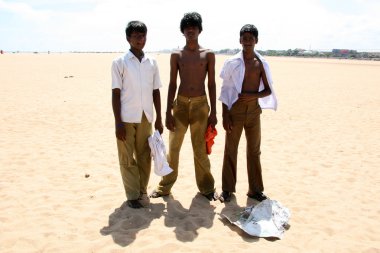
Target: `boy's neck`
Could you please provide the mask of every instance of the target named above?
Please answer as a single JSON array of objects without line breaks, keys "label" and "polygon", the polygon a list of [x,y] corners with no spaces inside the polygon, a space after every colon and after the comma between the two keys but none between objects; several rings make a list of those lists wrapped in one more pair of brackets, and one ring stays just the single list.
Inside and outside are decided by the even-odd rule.
[{"label": "boy's neck", "polygon": [[140,62],[144,56],[144,52],[141,50],[133,49],[135,48],[130,48],[130,50],[139,60]]},{"label": "boy's neck", "polygon": [[185,47],[183,48],[191,51],[195,51],[199,49],[200,47],[198,43],[198,41],[187,41]]},{"label": "boy's neck", "polygon": [[254,50],[243,50],[243,55],[244,59],[250,59],[255,57],[255,55]]}]

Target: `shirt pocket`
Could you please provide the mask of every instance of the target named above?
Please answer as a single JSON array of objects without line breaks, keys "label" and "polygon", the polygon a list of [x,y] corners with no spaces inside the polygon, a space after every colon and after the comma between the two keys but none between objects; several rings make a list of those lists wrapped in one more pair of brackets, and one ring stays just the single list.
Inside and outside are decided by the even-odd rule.
[{"label": "shirt pocket", "polygon": [[147,60],[146,64],[142,64],[141,67],[141,73],[143,80],[144,80],[143,85],[145,85],[151,89],[153,88],[154,78],[155,71],[155,67],[148,61]]}]

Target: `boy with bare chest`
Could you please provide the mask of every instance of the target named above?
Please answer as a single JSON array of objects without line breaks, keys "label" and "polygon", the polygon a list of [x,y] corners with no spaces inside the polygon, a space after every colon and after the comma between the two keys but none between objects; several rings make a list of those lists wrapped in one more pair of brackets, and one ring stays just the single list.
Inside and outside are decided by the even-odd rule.
[{"label": "boy with bare chest", "polygon": [[[264,189],[260,159],[261,132],[260,119],[260,115],[262,111],[262,107],[267,108],[276,109],[277,101],[272,91],[271,84],[268,80],[269,72],[269,66],[261,56],[254,50],[255,46],[258,41],[258,32],[256,27],[252,25],[244,25],[240,31],[240,43],[242,46],[242,51],[226,61],[223,67],[220,75],[223,81],[220,98],[223,104],[223,126],[226,131],[224,155],[222,174],[222,192],[219,198],[221,202],[230,201],[232,193],[234,193],[237,179],[237,161],[238,147],[243,128],[245,132],[247,146],[246,150],[247,158],[247,168],[249,189],[247,195],[249,197],[261,201],[267,198],[263,193]],[[266,101],[259,101],[264,98],[268,98]]]},{"label": "boy with bare chest", "polygon": [[[170,194],[172,188],[178,177],[179,155],[185,134],[188,128],[190,128],[192,146],[193,148],[195,172],[197,186],[201,194],[210,200],[216,200],[217,196],[215,192],[214,183],[214,179],[211,173],[211,168],[209,159],[206,150],[205,133],[209,124],[213,127],[217,124],[216,111],[215,56],[215,54],[210,50],[202,48],[198,43],[198,37],[202,30],[202,18],[198,13],[194,12],[185,14],[181,21],[180,28],[186,39],[186,45],[181,49],[172,53],[170,60],[170,79],[168,91],[166,118],[166,127],[170,130],[169,137],[169,144],[168,161],[170,166],[174,171],[168,175],[163,177],[158,186],[149,197],[155,198],[165,196]],[[208,104],[205,87],[206,76],[208,81],[207,85],[211,107]],[[179,73],[180,81],[176,97],[177,85],[177,77]]]},{"label": "boy with bare chest", "polygon": [[185,46],[185,48],[179,51],[174,52],[172,56],[178,67],[179,74],[181,82],[179,87],[178,94],[189,97],[193,97],[198,96],[205,95],[205,84],[204,82],[207,74],[209,58],[213,57],[211,51],[206,49],[200,48],[196,46],[194,50],[192,50]]}]

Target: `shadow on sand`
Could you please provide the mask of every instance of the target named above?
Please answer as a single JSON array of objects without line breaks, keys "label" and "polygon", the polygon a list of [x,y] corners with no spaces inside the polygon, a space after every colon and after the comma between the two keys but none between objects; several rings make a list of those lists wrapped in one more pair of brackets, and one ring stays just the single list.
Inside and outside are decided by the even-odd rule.
[{"label": "shadow on sand", "polygon": [[210,203],[204,196],[197,194],[193,199],[189,208],[189,209],[184,208],[180,202],[174,199],[175,198],[171,195],[163,197],[164,203],[160,203],[156,204],[150,203],[149,207],[140,209],[131,209],[125,202],[111,214],[109,216],[108,226],[103,227],[100,231],[101,234],[105,236],[111,235],[115,243],[123,247],[128,246],[136,240],[136,236],[138,232],[149,227],[151,223],[154,219],[158,219],[162,216],[164,216],[164,223],[166,227],[173,227],[177,240],[184,242],[189,242],[193,241],[197,238],[198,234],[197,230],[202,227],[208,228],[212,227],[215,214],[214,209],[216,208],[210,205]]},{"label": "shadow on sand", "polygon": [[162,216],[166,206],[162,203],[156,204],[150,204],[148,208],[136,209],[130,208],[125,201],[124,203],[111,214],[109,215],[109,219],[108,226],[103,227],[100,231],[103,236],[111,235],[115,243],[116,243],[123,247],[130,245],[136,238],[137,233],[141,230],[148,228],[150,224],[154,219],[158,219]]},{"label": "shadow on sand", "polygon": [[185,209],[180,202],[174,199],[172,195],[164,198],[164,200],[167,204],[167,212],[168,213],[164,214],[165,218],[165,226],[170,227],[175,227],[174,232],[178,240],[184,242],[190,242],[195,240],[198,236],[197,230],[203,227],[206,228],[210,228],[212,227],[215,215],[215,206],[210,205],[210,201],[205,198],[205,197],[198,193],[193,199],[189,208],[190,209]]}]

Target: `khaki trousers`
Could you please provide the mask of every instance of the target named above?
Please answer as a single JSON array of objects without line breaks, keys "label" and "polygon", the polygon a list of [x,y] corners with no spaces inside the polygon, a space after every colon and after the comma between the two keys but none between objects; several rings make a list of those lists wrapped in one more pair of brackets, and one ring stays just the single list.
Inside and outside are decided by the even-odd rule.
[{"label": "khaki trousers", "polygon": [[143,112],[141,123],[124,123],[124,127],[126,131],[126,140],[124,141],[117,139],[117,144],[120,169],[125,192],[128,200],[135,200],[139,198],[140,194],[147,193],[147,188],[151,170],[151,161],[150,148],[148,142],[148,138],[152,133],[152,124],[149,123],[144,113]]},{"label": "khaki trousers", "polygon": [[175,120],[175,131],[169,133],[169,143],[168,162],[173,171],[173,172],[162,178],[156,190],[158,193],[166,195],[170,193],[172,187],[176,181],[178,176],[179,156],[185,134],[189,125],[194,158],[195,174],[197,186],[199,190],[202,194],[208,194],[215,191],[214,184],[214,179],[211,173],[210,166],[210,162],[206,150],[205,134],[207,127],[209,111],[210,110],[206,96],[194,97],[188,97],[178,96],[173,105],[173,116]]},{"label": "khaki trousers", "polygon": [[235,192],[235,188],[237,179],[237,161],[238,147],[243,128],[245,131],[246,141],[247,145],[246,150],[248,180],[249,184],[249,192],[253,193],[257,192],[261,192],[264,190],[260,158],[261,150],[260,152],[261,134],[260,119],[261,109],[257,101],[254,101],[247,103],[237,101],[232,107],[230,111],[230,115],[232,120],[233,126],[231,133],[226,132],[225,141],[224,157],[222,173],[222,191]]}]

